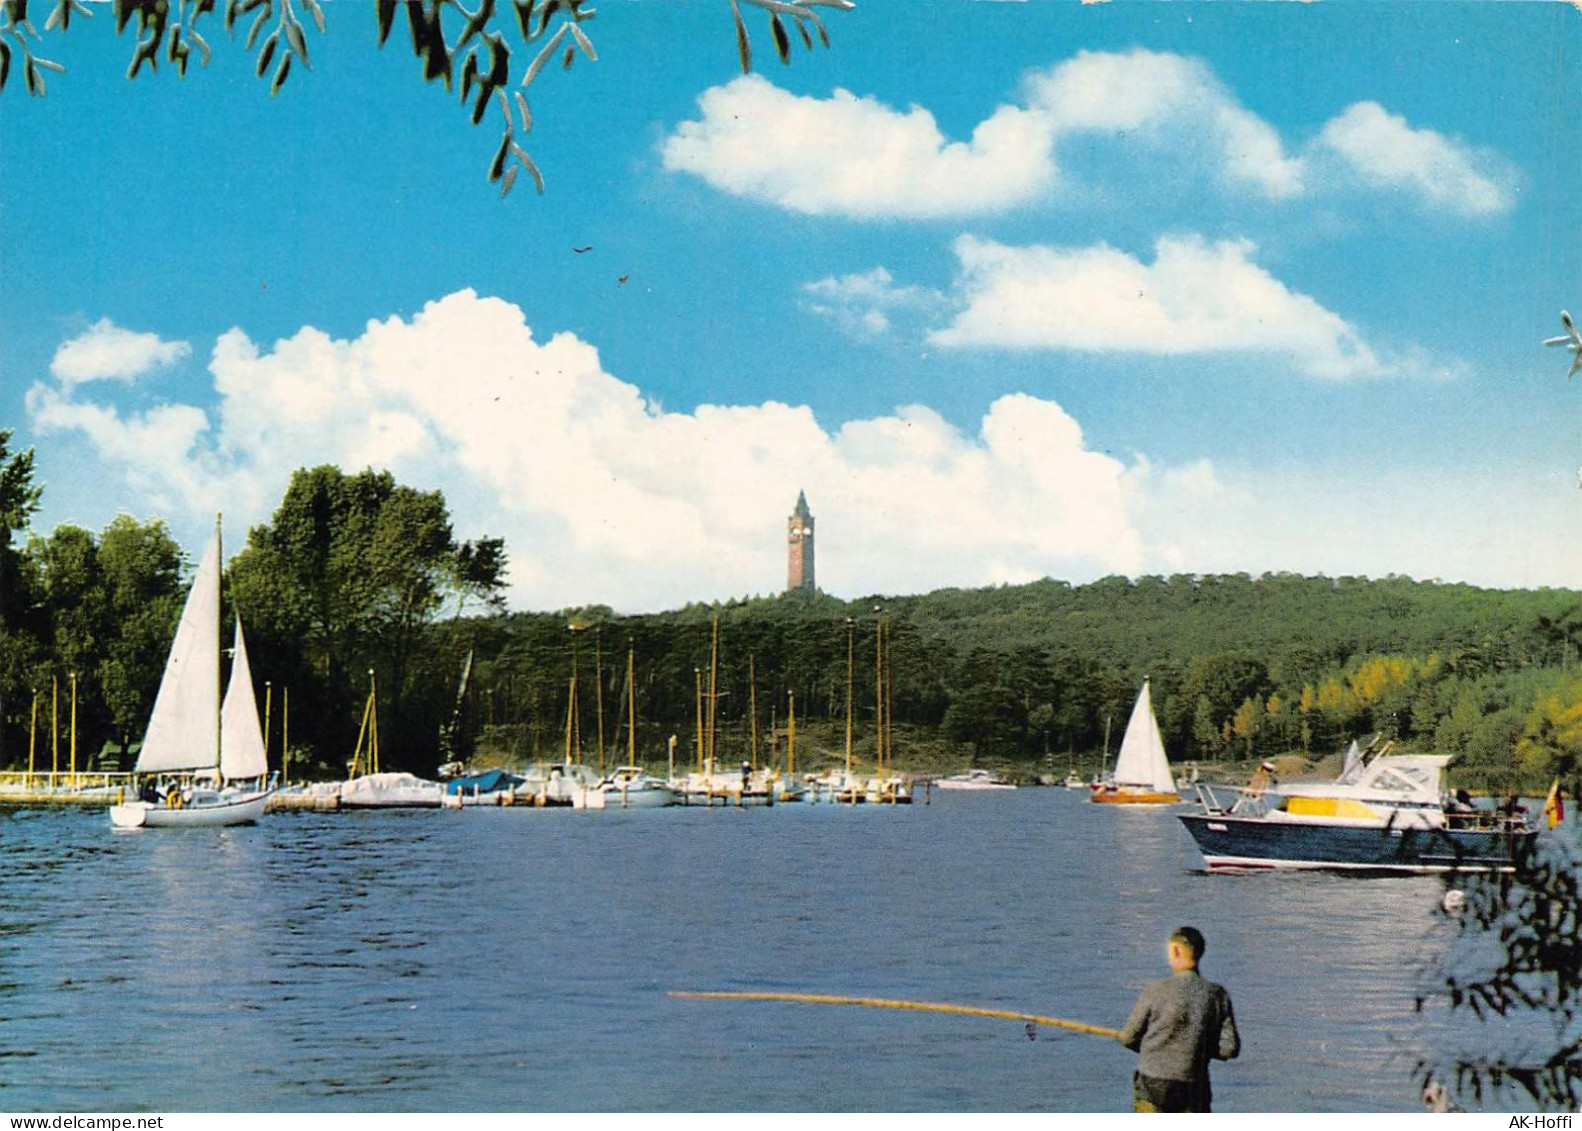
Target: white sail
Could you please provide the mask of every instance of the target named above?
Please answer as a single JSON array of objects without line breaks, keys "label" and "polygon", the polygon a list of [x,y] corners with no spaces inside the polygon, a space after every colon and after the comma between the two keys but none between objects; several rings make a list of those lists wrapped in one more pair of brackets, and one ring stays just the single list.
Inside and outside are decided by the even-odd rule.
[{"label": "white sail", "polygon": [[218,528],[201,559],[176,632],[135,769],[141,774],[214,768],[218,765],[220,687],[218,630],[220,610],[220,550]]},{"label": "white sail", "polygon": [[253,683],[243,635],[241,620],[238,614],[235,627],[233,664],[220,714],[220,772],[222,778],[229,781],[259,778],[267,776],[267,759],[256,706]]},{"label": "white sail", "polygon": [[1150,683],[1145,679],[1131,715],[1119,750],[1114,775],[1115,784],[1122,788],[1146,789],[1154,792],[1174,794],[1176,790],[1169,762],[1151,705]]}]

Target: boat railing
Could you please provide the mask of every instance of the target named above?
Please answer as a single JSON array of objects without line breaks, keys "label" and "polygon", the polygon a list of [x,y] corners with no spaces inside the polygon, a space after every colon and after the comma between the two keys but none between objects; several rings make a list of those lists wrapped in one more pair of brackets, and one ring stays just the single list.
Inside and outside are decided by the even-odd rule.
[{"label": "boat railing", "polygon": [[1228,787],[1234,790],[1234,797],[1227,803],[1209,783],[1200,781],[1193,783],[1197,798],[1205,813],[1211,814],[1256,817],[1264,815],[1270,808],[1271,793],[1268,789],[1252,784],[1239,787]]},{"label": "boat railing", "polygon": [[1522,806],[1495,808],[1477,807],[1452,802],[1445,803],[1444,809],[1445,827],[1449,829],[1483,832],[1526,833],[1530,828],[1527,810]]}]

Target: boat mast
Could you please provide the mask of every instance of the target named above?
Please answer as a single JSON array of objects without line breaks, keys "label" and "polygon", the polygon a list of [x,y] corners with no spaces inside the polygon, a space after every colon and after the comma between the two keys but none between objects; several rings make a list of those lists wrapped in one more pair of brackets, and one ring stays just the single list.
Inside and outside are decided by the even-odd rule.
[{"label": "boat mast", "polygon": [[848,664],[846,694],[845,759],[846,787],[851,789],[853,725],[854,631],[854,621],[849,616],[847,620],[848,636]]},{"label": "boat mast", "polygon": [[752,769],[757,770],[758,737],[756,725],[756,694],[755,655],[749,654],[749,670],[750,754]]},{"label": "boat mast", "polygon": [[1105,772],[1107,771],[1108,747],[1110,739],[1110,732],[1112,716],[1107,715],[1105,721],[1104,743],[1101,759],[1101,768],[1099,779],[1102,780]]},{"label": "boat mast", "polygon": [[222,585],[224,568],[223,545],[221,534],[221,515],[217,512],[215,536],[217,552],[217,567],[214,626],[215,640],[215,668],[214,673],[216,693],[214,699],[216,710],[214,722],[214,766],[217,786],[224,786],[224,780],[221,766],[222,736],[222,699],[219,692],[223,685],[223,641],[220,622],[223,604],[220,591]]},{"label": "boat mast", "polygon": [[884,627],[884,706],[882,714],[882,725],[887,762],[889,763],[893,774],[894,745],[893,726],[893,628],[887,620]]},{"label": "boat mast", "polygon": [[795,769],[795,712],[794,708],[795,698],[794,690],[788,690],[788,739],[787,762],[787,778],[794,781]]},{"label": "boat mast", "polygon": [[709,774],[714,774],[716,763],[716,733],[718,689],[719,618],[717,612],[713,619],[711,646],[711,660],[708,695],[707,766]]},{"label": "boat mast", "polygon": [[705,740],[703,724],[701,669],[695,667],[695,731],[697,738],[697,771],[701,776],[704,771],[704,748]]},{"label": "boat mast", "polygon": [[573,736],[576,719],[577,693],[577,675],[574,669],[570,682],[568,696],[568,706],[565,733],[565,746],[563,760],[564,764],[570,766],[573,743]]},{"label": "boat mast", "polygon": [[601,779],[605,773],[605,740],[602,698],[602,658],[601,643],[602,625],[595,625],[595,659],[597,734],[597,743],[599,763],[599,772]]},{"label": "boat mast", "polygon": [[627,673],[628,725],[628,758],[627,765],[636,766],[635,747],[635,692],[634,669],[634,649],[629,643]]},{"label": "boat mast", "polygon": [[883,778],[885,763],[884,693],[883,621],[882,610],[876,624],[875,680],[876,688],[876,733],[877,737],[876,756],[876,776]]}]

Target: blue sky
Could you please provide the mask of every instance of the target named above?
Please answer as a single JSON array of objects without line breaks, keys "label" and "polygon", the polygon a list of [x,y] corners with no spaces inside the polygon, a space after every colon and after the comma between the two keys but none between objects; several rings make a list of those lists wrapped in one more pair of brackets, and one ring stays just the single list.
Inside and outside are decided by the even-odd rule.
[{"label": "blue sky", "polygon": [[222,510],[232,543],[272,512],[295,466],[387,467],[406,483],[445,490],[460,537],[505,536],[517,609],[600,602],[633,612],[778,590],[785,583],[784,520],[803,489],[818,521],[819,585],[840,597],[1112,574],[1282,571],[1433,578],[1502,587],[1582,584],[1582,440],[1565,353],[1540,345],[1582,301],[1582,12],[1564,3],[870,3],[825,15],[833,44],[778,63],[754,11],[755,74],[741,77],[726,0],[605,0],[588,28],[599,59],[545,70],[529,89],[536,125],[523,139],[548,181],[541,197],[524,176],[504,201],[484,177],[502,128],[495,111],[477,128],[396,40],[376,51],[371,5],[326,4],[329,27],[276,98],[216,23],[211,66],[124,78],[133,40],[113,35],[108,9],[36,47],[68,68],[31,100],[15,79],[0,97],[0,420],[36,451],[46,494],[36,528],[158,517],[192,547]]}]

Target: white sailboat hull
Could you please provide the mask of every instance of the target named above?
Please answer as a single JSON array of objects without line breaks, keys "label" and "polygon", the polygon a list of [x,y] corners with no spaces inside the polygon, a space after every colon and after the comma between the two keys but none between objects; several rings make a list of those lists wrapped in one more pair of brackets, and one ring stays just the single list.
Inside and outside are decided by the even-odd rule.
[{"label": "white sailboat hull", "polygon": [[676,794],[667,786],[647,783],[622,789],[618,784],[608,784],[595,791],[588,792],[590,802],[594,792],[602,795],[602,802],[587,805],[591,808],[622,809],[640,809],[667,807],[677,803]]},{"label": "white sailboat hull", "polygon": [[115,829],[221,827],[256,823],[263,814],[273,789],[239,794],[214,794],[210,797],[200,797],[190,805],[175,808],[139,800],[113,805],[110,809],[111,826]]}]

